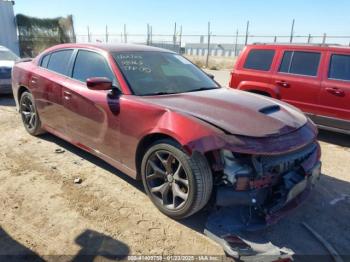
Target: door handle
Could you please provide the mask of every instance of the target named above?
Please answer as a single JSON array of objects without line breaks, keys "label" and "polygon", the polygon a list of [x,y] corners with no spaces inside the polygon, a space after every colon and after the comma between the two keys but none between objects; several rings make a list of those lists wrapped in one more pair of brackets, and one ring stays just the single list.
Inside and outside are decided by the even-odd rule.
[{"label": "door handle", "polygon": [[334,87],[328,87],[324,89],[331,94],[339,97],[343,97],[345,96],[345,92],[342,89]]},{"label": "door handle", "polygon": [[70,100],[72,96],[72,94],[70,92],[66,91],[64,91],[63,94],[65,100]]},{"label": "door handle", "polygon": [[290,87],[289,83],[285,81],[281,80],[278,80],[274,82],[276,83],[276,84],[283,87],[287,88]]}]

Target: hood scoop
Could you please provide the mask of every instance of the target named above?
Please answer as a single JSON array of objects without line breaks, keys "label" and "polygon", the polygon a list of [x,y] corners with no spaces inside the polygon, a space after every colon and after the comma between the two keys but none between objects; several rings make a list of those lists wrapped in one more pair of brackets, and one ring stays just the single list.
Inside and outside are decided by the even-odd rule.
[{"label": "hood scoop", "polygon": [[268,106],[263,108],[259,110],[259,112],[265,114],[265,115],[269,115],[274,113],[280,111],[281,109],[279,105],[271,105],[273,106]]}]

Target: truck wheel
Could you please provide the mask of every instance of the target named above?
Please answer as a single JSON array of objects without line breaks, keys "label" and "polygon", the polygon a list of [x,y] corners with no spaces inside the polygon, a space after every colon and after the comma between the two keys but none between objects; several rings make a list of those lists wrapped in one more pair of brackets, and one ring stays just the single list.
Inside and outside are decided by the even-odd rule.
[{"label": "truck wheel", "polygon": [[40,120],[35,104],[32,94],[28,92],[24,92],[21,96],[20,101],[20,105],[19,107],[22,119],[24,126],[28,133],[34,136],[44,133],[44,131],[41,127],[41,123]]},{"label": "truck wheel", "polygon": [[205,157],[199,153],[195,153],[190,157],[185,153],[177,143],[169,139],[157,141],[149,147],[143,158],[141,166],[141,173],[144,187],[151,200],[158,208],[163,213],[175,219],[181,219],[189,216],[195,213],[204,207],[207,203],[211,195],[213,186],[213,179],[211,170]]}]

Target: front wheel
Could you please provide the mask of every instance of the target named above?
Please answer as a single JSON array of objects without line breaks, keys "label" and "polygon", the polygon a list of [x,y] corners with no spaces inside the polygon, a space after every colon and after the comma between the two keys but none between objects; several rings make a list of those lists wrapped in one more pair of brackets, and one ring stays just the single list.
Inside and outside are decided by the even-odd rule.
[{"label": "front wheel", "polygon": [[175,219],[179,219],[187,217],[195,213],[204,207],[207,203],[211,195],[213,186],[213,180],[211,170],[205,157],[198,153],[195,153],[190,157],[184,152],[178,144],[171,140],[163,140],[157,142],[151,146],[143,157],[141,171],[142,178],[145,189],[152,202],[156,205],[161,212]]}]

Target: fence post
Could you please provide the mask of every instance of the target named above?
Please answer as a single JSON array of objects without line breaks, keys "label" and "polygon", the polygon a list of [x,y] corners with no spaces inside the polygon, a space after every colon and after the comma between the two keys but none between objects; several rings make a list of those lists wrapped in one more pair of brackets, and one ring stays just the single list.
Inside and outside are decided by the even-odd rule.
[{"label": "fence post", "polygon": [[239,32],[240,31],[236,30],[235,45],[234,54],[235,58],[237,55],[238,41],[238,36]]},{"label": "fence post", "polygon": [[176,43],[176,37],[177,25],[175,21],[174,27],[173,42],[173,47],[175,51]]},{"label": "fence post", "polygon": [[107,44],[108,42],[108,27],[106,24],[105,33],[105,40]]},{"label": "fence post", "polygon": [[91,41],[90,36],[90,30],[88,25],[87,27],[88,41],[89,43]]},{"label": "fence post", "polygon": [[323,37],[322,44],[326,44],[326,38],[327,36],[325,32],[323,35]]},{"label": "fence post", "polygon": [[249,22],[250,24],[249,20],[247,21],[246,30],[245,41],[245,45],[249,44],[248,43],[249,28]]},{"label": "fence post", "polygon": [[210,33],[211,35],[210,30],[210,22],[208,22],[208,40],[207,53],[206,64],[206,68],[208,68],[209,63],[210,47]]},{"label": "fence post", "polygon": [[126,44],[128,40],[127,39],[126,25],[125,23],[124,26],[124,41]]},{"label": "fence post", "polygon": [[180,27],[179,43],[179,54],[183,53],[181,52],[182,40],[182,24]]},{"label": "fence post", "polygon": [[149,42],[150,38],[149,40],[150,36],[150,31],[149,24],[147,24],[147,33],[146,44],[149,45]]},{"label": "fence post", "polygon": [[311,34],[309,34],[308,37],[307,43],[310,44],[311,42]]},{"label": "fence post", "polygon": [[294,32],[295,19],[293,19],[292,24],[290,38],[290,43],[292,43],[293,42]]},{"label": "fence post", "polygon": [[277,36],[275,36],[274,39],[274,43],[278,42],[277,41]]}]

